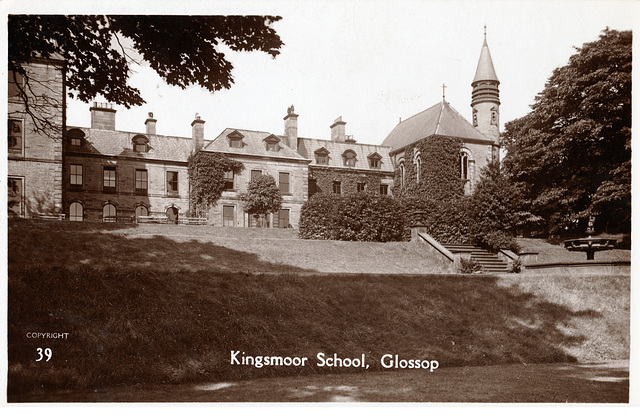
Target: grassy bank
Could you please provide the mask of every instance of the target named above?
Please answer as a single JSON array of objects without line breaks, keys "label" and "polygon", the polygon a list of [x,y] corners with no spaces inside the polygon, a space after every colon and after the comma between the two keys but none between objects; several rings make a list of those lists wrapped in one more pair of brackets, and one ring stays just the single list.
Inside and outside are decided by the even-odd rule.
[{"label": "grassy bank", "polygon": [[[69,388],[98,388],[103,386],[191,382],[319,373],[358,372],[352,368],[316,367],[317,352],[357,359],[364,353],[372,371],[381,371],[380,356],[389,353],[408,359],[438,360],[441,369],[452,366],[573,361],[572,348],[580,348],[582,355],[600,357],[603,346],[599,342],[607,342],[608,358],[628,358],[628,323],[617,314],[628,313],[628,277],[589,278],[590,285],[611,296],[612,308],[598,303],[595,298],[573,306],[551,301],[538,291],[524,289],[507,278],[477,276],[301,275],[296,274],[262,275],[200,271],[167,272],[144,270],[84,268],[74,269],[59,268],[11,270],[9,278],[9,392],[13,394],[38,390]],[[230,364],[230,352],[239,350],[251,355],[307,356],[311,362],[305,367],[255,367]],[[27,332],[69,332],[68,339],[27,339]],[[36,362],[38,347],[52,348],[52,360]],[[560,288],[574,288],[578,281],[567,278]],[[599,348],[588,353],[590,345]],[[601,325],[595,329],[586,326]]]}]

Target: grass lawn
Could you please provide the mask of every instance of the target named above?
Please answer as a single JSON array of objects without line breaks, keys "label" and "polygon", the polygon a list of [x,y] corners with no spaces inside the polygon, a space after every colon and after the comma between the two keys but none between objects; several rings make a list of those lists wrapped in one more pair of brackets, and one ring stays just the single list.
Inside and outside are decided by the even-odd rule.
[{"label": "grass lawn", "polygon": [[[449,275],[440,273],[441,268],[412,243],[352,243],[299,240],[293,231],[154,225],[126,226],[84,223],[16,221],[9,222],[9,369],[8,392],[10,398],[39,391],[73,390],[229,381],[276,377],[360,372],[350,368],[320,367],[315,362],[317,352],[347,358],[366,356],[369,367],[362,375],[387,371],[380,363],[382,354],[397,354],[404,359],[437,360],[441,369],[476,366],[629,359],[630,277],[622,276]],[[230,351],[240,351],[253,356],[300,356],[315,360],[304,367],[231,365]],[[28,332],[69,332],[68,339],[27,339]],[[54,356],[47,362],[35,361],[38,347],[51,347]]]}]

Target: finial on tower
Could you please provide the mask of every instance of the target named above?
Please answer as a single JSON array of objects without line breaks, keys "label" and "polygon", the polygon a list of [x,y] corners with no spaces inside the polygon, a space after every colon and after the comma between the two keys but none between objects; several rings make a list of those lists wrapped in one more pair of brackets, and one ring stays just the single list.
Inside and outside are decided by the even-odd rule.
[{"label": "finial on tower", "polygon": [[443,91],[443,101],[445,101],[445,90],[447,86],[443,83],[442,85]]}]

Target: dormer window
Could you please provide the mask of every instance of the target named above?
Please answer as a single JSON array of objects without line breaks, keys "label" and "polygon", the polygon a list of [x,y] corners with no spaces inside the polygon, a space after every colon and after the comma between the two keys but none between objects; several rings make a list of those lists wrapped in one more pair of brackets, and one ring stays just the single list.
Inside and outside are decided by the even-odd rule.
[{"label": "dormer window", "polygon": [[267,151],[277,152],[280,149],[279,144],[280,139],[274,135],[270,135],[270,136],[264,139],[265,146]]},{"label": "dormer window", "polygon": [[234,148],[242,148],[243,144],[242,139],[245,137],[237,131],[234,131],[227,136],[229,143],[229,147]]},{"label": "dormer window", "polygon": [[322,147],[314,152],[315,156],[316,164],[323,165],[328,165],[329,161],[329,152],[326,148]]},{"label": "dormer window", "polygon": [[147,152],[149,149],[149,145],[148,147],[149,139],[145,136],[140,134],[133,137],[132,142],[133,150],[136,152]]},{"label": "dormer window", "polygon": [[71,129],[67,132],[67,138],[69,138],[69,142],[71,146],[82,146],[85,137],[85,133],[81,129],[75,128]]},{"label": "dormer window", "polygon": [[381,164],[382,156],[377,153],[374,153],[368,156],[369,166],[372,169],[379,169],[381,168]]},{"label": "dormer window", "polygon": [[343,154],[343,158],[344,166],[349,167],[355,167],[356,163],[356,154],[354,151],[350,150],[346,150]]}]

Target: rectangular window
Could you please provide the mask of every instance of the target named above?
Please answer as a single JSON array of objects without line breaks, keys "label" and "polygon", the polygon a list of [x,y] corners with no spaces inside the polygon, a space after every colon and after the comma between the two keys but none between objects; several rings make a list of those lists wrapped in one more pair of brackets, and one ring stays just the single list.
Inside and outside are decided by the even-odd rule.
[{"label": "rectangular window", "polygon": [[82,139],[80,138],[74,138],[72,137],[70,141],[72,146],[81,146],[82,144]]},{"label": "rectangular window", "polygon": [[146,195],[148,190],[148,171],[144,169],[135,169],[135,194]]},{"label": "rectangular window", "polygon": [[71,164],[69,174],[70,172],[70,178],[69,182],[71,186],[77,186],[81,187],[83,184],[83,166],[79,164]]},{"label": "rectangular window", "polygon": [[318,188],[316,179],[309,179],[308,184],[308,191],[309,197],[313,196],[314,194],[318,193]]},{"label": "rectangular window", "polygon": [[366,188],[366,183],[360,182],[358,183],[357,184],[357,192],[365,192]]},{"label": "rectangular window", "polygon": [[9,216],[24,216],[23,191],[23,178],[8,178],[8,199],[7,203]]},{"label": "rectangular window", "polygon": [[381,165],[380,166],[380,161],[379,159],[375,159],[371,158],[370,160],[369,158],[370,168],[375,169],[379,169]]},{"label": "rectangular window", "polygon": [[9,119],[8,122],[8,153],[11,155],[23,155],[23,120]]},{"label": "rectangular window", "polygon": [[316,163],[318,164],[327,165],[328,163],[328,155],[324,154],[316,154]]},{"label": "rectangular window", "polygon": [[334,181],[333,184],[333,190],[332,188],[333,193],[337,194],[341,194],[341,182],[337,181]]},{"label": "rectangular window", "polygon": [[274,227],[279,228],[289,228],[290,224],[290,210],[288,209],[280,209],[280,210],[274,213]]},{"label": "rectangular window", "polygon": [[381,184],[380,187],[380,194],[383,195],[388,195],[388,185],[384,184]]},{"label": "rectangular window", "polygon": [[230,141],[230,147],[235,148],[242,148],[242,140],[237,138],[231,138]]},{"label": "rectangular window", "polygon": [[103,167],[103,192],[112,193],[116,192],[116,167]]},{"label": "rectangular window", "polygon": [[8,99],[16,98],[20,96],[23,88],[24,88],[24,78],[20,73],[12,71],[8,71]]},{"label": "rectangular window", "polygon": [[261,176],[262,174],[262,170],[253,169],[255,170],[251,170],[251,181],[252,181],[257,177]]},{"label": "rectangular window", "polygon": [[233,206],[225,206],[227,205],[223,206],[223,226],[228,226],[232,227],[235,226],[235,207]]},{"label": "rectangular window", "polygon": [[178,194],[178,172],[171,171],[167,171],[167,193],[170,194]]},{"label": "rectangular window", "polygon": [[290,194],[290,174],[288,173],[279,173],[279,188],[281,193],[284,194]]},{"label": "rectangular window", "polygon": [[224,190],[231,190],[235,189],[234,174],[233,170],[229,171],[224,172]]},{"label": "rectangular window", "polygon": [[268,142],[266,144],[266,150],[269,151],[278,151],[277,144],[278,143],[274,143]]}]

